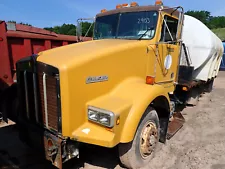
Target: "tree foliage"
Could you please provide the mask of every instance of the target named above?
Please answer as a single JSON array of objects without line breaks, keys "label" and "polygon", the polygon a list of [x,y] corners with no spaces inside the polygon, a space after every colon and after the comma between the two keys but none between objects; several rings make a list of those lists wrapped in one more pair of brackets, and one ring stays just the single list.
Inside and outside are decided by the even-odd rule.
[{"label": "tree foliage", "polygon": [[185,14],[192,16],[196,18],[202,22],[211,29],[224,28],[225,28],[225,16],[217,16],[217,17],[210,15],[212,14],[208,11],[187,11]]},{"label": "tree foliage", "polygon": [[82,25],[82,36],[86,36],[84,35],[88,34],[86,35],[90,37],[93,36],[93,31],[94,27],[93,26],[94,24],[87,22],[83,22]]},{"label": "tree foliage", "polygon": [[72,35],[76,35],[73,33],[76,33],[76,26],[72,24],[64,24],[61,26],[50,27],[44,28],[44,29],[54,32],[58,34]]},{"label": "tree foliage", "polygon": [[210,22],[210,28],[212,29],[225,28],[225,17],[223,16],[219,16],[217,17],[213,17]]},{"label": "tree foliage", "polygon": [[[44,28],[44,29],[54,32],[58,34],[72,35],[76,35],[76,26],[72,24],[63,24],[62,26],[48,27]],[[92,36],[93,32],[93,27],[92,23],[87,22],[83,22],[82,25],[82,36],[85,36],[86,34],[87,33],[87,36]],[[91,29],[90,27],[91,25]],[[87,32],[88,31],[88,34]]]}]

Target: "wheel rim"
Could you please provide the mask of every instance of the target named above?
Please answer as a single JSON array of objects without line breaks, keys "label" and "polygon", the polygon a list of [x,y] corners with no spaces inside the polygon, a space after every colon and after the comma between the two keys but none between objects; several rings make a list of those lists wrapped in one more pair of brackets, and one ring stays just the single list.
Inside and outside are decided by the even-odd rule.
[{"label": "wheel rim", "polygon": [[148,121],[144,126],[141,133],[140,142],[140,153],[143,159],[145,159],[149,157],[151,155],[155,148],[157,144],[158,140],[158,131],[156,125],[152,121]]}]

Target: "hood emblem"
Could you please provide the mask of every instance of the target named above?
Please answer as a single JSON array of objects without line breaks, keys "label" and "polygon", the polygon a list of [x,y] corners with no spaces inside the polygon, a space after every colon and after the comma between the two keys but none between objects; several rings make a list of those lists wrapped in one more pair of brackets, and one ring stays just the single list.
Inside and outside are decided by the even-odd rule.
[{"label": "hood emblem", "polygon": [[106,75],[102,76],[89,76],[86,80],[86,84],[94,83],[99,82],[108,81],[108,76]]}]

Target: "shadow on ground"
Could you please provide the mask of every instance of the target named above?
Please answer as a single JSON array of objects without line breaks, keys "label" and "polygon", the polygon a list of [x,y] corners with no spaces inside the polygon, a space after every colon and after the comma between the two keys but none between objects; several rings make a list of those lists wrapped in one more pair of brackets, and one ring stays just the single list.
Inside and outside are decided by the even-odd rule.
[{"label": "shadow on ground", "polygon": [[[10,126],[0,128],[0,169],[15,169],[13,168],[22,169],[56,169],[51,163],[47,161],[43,158],[43,154],[27,146],[19,140],[18,131],[15,124]],[[89,145],[85,145],[81,147],[80,154],[80,159],[74,159],[64,164],[63,168],[69,169],[92,168],[91,166],[94,166],[102,168],[113,169],[119,164],[119,159],[117,151],[117,147],[112,149],[108,149],[106,148]]]}]

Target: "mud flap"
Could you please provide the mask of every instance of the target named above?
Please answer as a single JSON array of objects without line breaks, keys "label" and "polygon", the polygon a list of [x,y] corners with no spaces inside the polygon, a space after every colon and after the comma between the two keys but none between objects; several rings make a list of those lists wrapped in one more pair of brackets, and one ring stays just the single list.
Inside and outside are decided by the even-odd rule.
[{"label": "mud flap", "polygon": [[171,118],[168,126],[167,137],[168,140],[172,138],[183,126],[183,125],[185,122],[185,120],[182,114],[180,113],[182,112],[175,112]]}]

